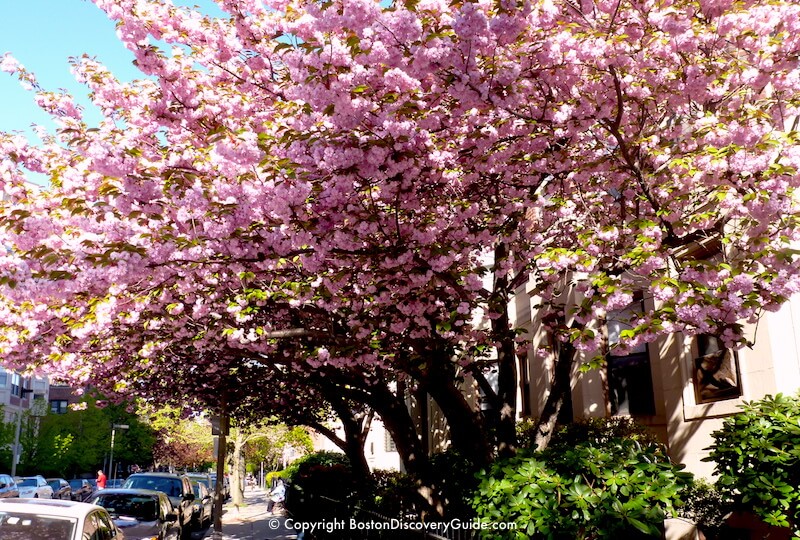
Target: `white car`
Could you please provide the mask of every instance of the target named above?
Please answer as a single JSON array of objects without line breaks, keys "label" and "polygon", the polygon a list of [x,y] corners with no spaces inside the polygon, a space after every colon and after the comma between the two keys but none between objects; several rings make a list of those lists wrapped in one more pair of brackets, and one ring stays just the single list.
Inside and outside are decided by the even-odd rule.
[{"label": "white car", "polygon": [[32,476],[18,478],[17,482],[20,498],[30,498],[53,499],[53,489],[48,483],[45,478],[40,475]]},{"label": "white car", "polygon": [[0,499],[0,538],[19,540],[80,540],[84,539],[101,540],[124,540],[123,534],[114,524],[105,508],[87,503],[63,500],[47,500],[39,499],[22,501],[18,499]]}]

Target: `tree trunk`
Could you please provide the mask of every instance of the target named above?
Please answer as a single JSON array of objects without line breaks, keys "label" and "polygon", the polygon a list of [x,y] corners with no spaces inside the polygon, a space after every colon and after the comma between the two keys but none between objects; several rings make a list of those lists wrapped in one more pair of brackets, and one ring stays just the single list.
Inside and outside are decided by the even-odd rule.
[{"label": "tree trunk", "polygon": [[223,395],[220,417],[220,425],[217,448],[218,452],[216,466],[217,475],[214,490],[213,528],[215,537],[222,538],[222,518],[224,499],[225,463],[227,458],[226,454],[227,448],[227,438],[229,427],[229,419],[227,415],[226,400]]},{"label": "tree trunk", "polygon": [[499,408],[497,412],[496,440],[499,454],[502,458],[512,456],[516,451],[517,444],[516,427],[516,416],[517,382],[515,334],[512,330],[508,314],[511,284],[507,275],[496,270],[510,256],[507,244],[500,242],[495,249],[495,269],[493,289],[489,301],[489,310],[495,314],[496,318],[492,319],[492,331],[494,338],[499,344],[497,351],[498,379],[497,404]]},{"label": "tree trunk", "polygon": [[245,443],[245,437],[241,429],[236,429],[234,440],[234,447],[232,455],[232,467],[231,490],[231,495],[233,504],[240,505],[244,503],[243,485],[246,471],[245,468],[244,451]]},{"label": "tree trunk", "polygon": [[387,386],[378,384],[371,386],[369,404],[380,417],[385,427],[394,441],[406,472],[426,479],[429,475],[429,465],[427,451],[423,446],[403,396],[396,396]]},{"label": "tree trunk", "polygon": [[444,360],[440,354],[438,358],[430,358],[430,367],[426,374],[419,379],[420,386],[428,393],[441,410],[448,424],[452,447],[463,456],[479,467],[484,466],[491,462],[493,453],[490,438],[486,424],[479,411],[468,402],[463,390],[457,386],[457,381],[450,365],[449,359]]},{"label": "tree trunk", "polygon": [[549,394],[536,426],[534,442],[536,450],[544,450],[549,444],[557,424],[558,417],[567,395],[571,390],[571,379],[572,369],[577,352],[571,342],[562,342],[558,348],[558,354],[554,371],[554,375]]},{"label": "tree trunk", "polygon": [[354,414],[348,402],[340,396],[326,395],[327,399],[341,421],[345,436],[344,443],[341,447],[347,456],[353,473],[359,486],[364,486],[370,475],[370,470],[365,456],[364,449],[369,426],[373,415],[368,413],[365,417],[365,424]]},{"label": "tree trunk", "polygon": [[406,404],[404,395],[395,393],[378,377],[371,380],[363,379],[356,381],[342,381],[346,384],[338,388],[340,392],[357,402],[368,405],[380,416],[385,428],[389,433],[394,442],[406,473],[417,479],[417,491],[420,498],[421,506],[425,506],[430,510],[422,514],[432,513],[440,517],[444,515],[445,506],[431,469],[429,457],[417,431],[417,427]]}]

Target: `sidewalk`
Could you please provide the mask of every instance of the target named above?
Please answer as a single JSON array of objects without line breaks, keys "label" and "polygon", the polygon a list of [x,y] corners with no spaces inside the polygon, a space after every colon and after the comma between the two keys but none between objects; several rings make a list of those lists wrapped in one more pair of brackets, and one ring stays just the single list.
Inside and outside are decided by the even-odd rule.
[{"label": "sidewalk", "polygon": [[[297,533],[293,530],[286,528],[284,522],[286,518],[282,515],[271,515],[267,513],[267,492],[260,489],[249,489],[244,492],[245,503],[237,508],[231,501],[223,506],[222,524],[223,540],[297,540]],[[213,538],[213,526],[206,534],[205,538]]]}]

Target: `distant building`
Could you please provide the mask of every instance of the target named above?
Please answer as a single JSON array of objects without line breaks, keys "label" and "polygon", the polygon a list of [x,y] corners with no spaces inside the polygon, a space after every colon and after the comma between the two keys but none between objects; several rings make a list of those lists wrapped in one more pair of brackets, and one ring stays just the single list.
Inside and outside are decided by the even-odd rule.
[{"label": "distant building", "polygon": [[4,422],[15,422],[17,414],[31,409],[35,400],[40,400],[46,402],[49,398],[49,380],[45,377],[25,377],[16,372],[7,370],[0,366],[0,403],[4,408]]},{"label": "distant building", "polygon": [[67,412],[70,406],[79,402],[81,398],[79,390],[75,387],[54,381],[51,381],[49,388],[49,394],[48,403],[49,411],[54,414],[63,414]]}]

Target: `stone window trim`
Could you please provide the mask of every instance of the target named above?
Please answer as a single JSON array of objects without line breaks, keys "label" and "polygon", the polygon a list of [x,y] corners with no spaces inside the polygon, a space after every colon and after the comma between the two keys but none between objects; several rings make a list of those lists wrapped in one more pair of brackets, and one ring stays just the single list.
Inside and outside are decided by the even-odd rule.
[{"label": "stone window trim", "polygon": [[746,381],[743,375],[747,372],[746,365],[746,356],[739,351],[737,353],[741,393],[738,397],[707,403],[698,403],[697,400],[693,374],[694,370],[694,363],[698,353],[695,337],[684,334],[681,350],[680,366],[682,378],[684,382],[682,395],[684,420],[686,421],[729,416],[741,412],[741,407],[747,399]]}]

